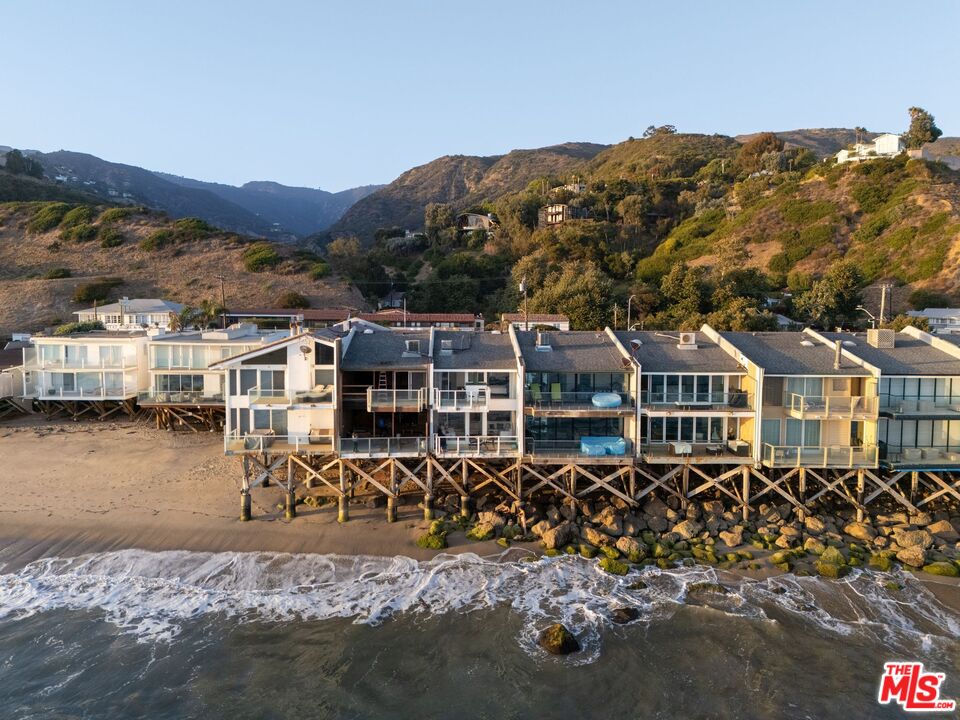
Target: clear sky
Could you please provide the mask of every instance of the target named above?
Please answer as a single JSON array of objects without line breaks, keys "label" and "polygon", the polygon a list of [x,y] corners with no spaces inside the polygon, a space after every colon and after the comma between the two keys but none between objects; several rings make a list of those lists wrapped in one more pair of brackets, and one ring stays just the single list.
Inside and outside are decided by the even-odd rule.
[{"label": "clear sky", "polygon": [[445,154],[490,154],[569,141],[618,142],[650,125],[672,123],[681,131],[727,133],[861,125],[876,131],[905,129],[908,106],[919,105],[932,112],[946,135],[960,135],[960,49],[953,39],[960,24],[960,2],[743,1],[677,2],[390,1],[196,0],[0,0],[0,144],[46,151],[68,149],[195,178],[237,184],[258,178],[331,190],[389,181],[405,170]]}]

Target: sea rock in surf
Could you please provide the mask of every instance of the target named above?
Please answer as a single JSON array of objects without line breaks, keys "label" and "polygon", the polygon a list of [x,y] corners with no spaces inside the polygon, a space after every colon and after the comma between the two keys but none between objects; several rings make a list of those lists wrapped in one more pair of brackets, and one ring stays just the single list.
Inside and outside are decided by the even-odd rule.
[{"label": "sea rock in surf", "polygon": [[543,649],[552,654],[557,655],[566,655],[571,653],[578,652],[581,648],[579,643],[576,638],[563,624],[557,623],[549,627],[542,631],[538,639],[538,643]]},{"label": "sea rock in surf", "polygon": [[625,563],[615,558],[606,555],[599,560],[599,566],[606,572],[616,575],[626,575],[629,571],[629,566]]},{"label": "sea rock in surf", "polygon": [[869,524],[862,522],[852,522],[844,526],[844,532],[848,535],[856,539],[869,544],[876,536],[876,532]]},{"label": "sea rock in surf", "polygon": [[826,549],[826,545],[816,537],[808,537],[803,544],[803,549],[815,555],[821,555]]},{"label": "sea rock in surf", "polygon": [[570,543],[576,540],[578,536],[578,529],[576,525],[568,520],[543,533],[541,539],[546,549],[557,549]]},{"label": "sea rock in surf", "polygon": [[902,548],[907,548],[920,547],[925,550],[933,544],[933,536],[926,530],[901,530],[895,532],[893,536],[895,542]]},{"label": "sea rock in surf", "polygon": [[818,560],[816,563],[816,567],[817,571],[820,576],[835,579],[841,578],[850,572],[851,568],[849,566],[826,562],[822,560]]},{"label": "sea rock in surf", "polygon": [[545,519],[533,525],[530,530],[532,534],[536,537],[541,537],[548,531],[552,528],[551,522]]},{"label": "sea rock in surf", "polygon": [[495,527],[490,522],[477,522],[466,534],[467,539],[478,541],[485,541],[493,538],[496,533]]},{"label": "sea rock in surf", "polygon": [[906,547],[897,552],[896,556],[899,561],[907,565],[914,567],[922,567],[926,562],[927,557],[925,548],[920,545],[915,545],[910,547]]},{"label": "sea rock in surf", "polygon": [[744,528],[739,525],[735,525],[728,530],[719,532],[719,536],[722,542],[729,548],[736,548],[743,544],[743,536]]},{"label": "sea rock in surf", "polygon": [[605,534],[617,537],[623,534],[623,523],[621,517],[613,506],[608,506],[595,516],[592,521],[596,524],[600,525]]},{"label": "sea rock in surf", "polygon": [[635,538],[627,536],[622,536],[617,541],[615,547],[632,562],[636,563],[641,561],[647,556],[647,546]]},{"label": "sea rock in surf", "polygon": [[927,564],[923,568],[924,572],[936,575],[950,577],[956,577],[960,576],[960,570],[952,563],[944,561],[938,561]]},{"label": "sea rock in surf", "polygon": [[588,525],[585,525],[581,528],[580,533],[581,537],[589,544],[599,547],[612,544],[613,542],[612,538],[606,534]]},{"label": "sea rock in surf", "polygon": [[672,531],[684,539],[689,539],[698,535],[704,527],[694,520],[688,519],[674,525]]},{"label": "sea rock in surf", "polygon": [[633,607],[620,607],[612,609],[610,617],[612,621],[617,624],[626,624],[634,621],[639,618],[640,614],[638,609]]},{"label": "sea rock in surf", "polygon": [[827,546],[820,556],[820,561],[825,563],[839,565],[845,564],[846,560],[842,553],[834,546]]},{"label": "sea rock in surf", "polygon": [[931,533],[939,540],[946,542],[955,542],[960,539],[960,532],[959,534],[949,520],[939,520],[926,527],[926,531]]},{"label": "sea rock in surf", "polygon": [[826,526],[823,520],[814,515],[808,515],[804,521],[804,527],[807,533],[811,535],[820,535],[826,530]]}]

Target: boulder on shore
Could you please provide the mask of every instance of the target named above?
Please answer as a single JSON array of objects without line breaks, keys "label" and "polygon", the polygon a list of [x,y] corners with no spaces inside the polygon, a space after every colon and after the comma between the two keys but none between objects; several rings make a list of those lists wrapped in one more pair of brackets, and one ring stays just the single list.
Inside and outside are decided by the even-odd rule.
[{"label": "boulder on shore", "polygon": [[926,561],[926,551],[924,547],[920,545],[914,545],[901,549],[896,555],[897,559],[904,564],[914,567],[921,567],[925,565]]},{"label": "boulder on shore", "polygon": [[691,519],[687,519],[674,525],[672,531],[684,539],[689,539],[698,535],[704,527],[696,521]]},{"label": "boulder on shore", "polygon": [[544,532],[541,538],[546,549],[558,549],[576,540],[578,535],[578,529],[575,523],[569,521],[565,521],[553,528]]},{"label": "boulder on shore", "polygon": [[872,526],[864,522],[852,522],[843,527],[844,532],[855,539],[869,544],[876,537],[876,533]]},{"label": "boulder on shore", "polygon": [[933,543],[933,536],[926,530],[900,530],[893,533],[894,540],[900,547],[905,548],[919,547],[924,550],[930,547]]},{"label": "boulder on shore", "polygon": [[557,655],[566,655],[571,653],[578,652],[581,648],[579,643],[576,638],[563,624],[558,623],[548,627],[541,632],[538,639],[538,643],[543,649],[552,654]]},{"label": "boulder on shore", "polygon": [[736,548],[743,544],[743,536],[744,528],[740,525],[734,525],[729,530],[720,532],[719,536],[722,542],[729,548]]},{"label": "boulder on shore", "polygon": [[597,547],[602,547],[613,543],[613,539],[606,534],[588,525],[585,525],[581,528],[580,533],[581,537],[588,543]]}]

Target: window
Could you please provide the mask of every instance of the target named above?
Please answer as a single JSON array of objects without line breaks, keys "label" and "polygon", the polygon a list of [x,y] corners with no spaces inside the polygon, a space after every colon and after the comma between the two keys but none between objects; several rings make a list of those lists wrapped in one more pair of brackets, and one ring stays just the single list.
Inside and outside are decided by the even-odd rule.
[{"label": "window", "polygon": [[772,445],[780,445],[780,419],[766,419],[762,421],[761,436],[762,443],[766,443]]},{"label": "window", "polygon": [[814,420],[805,420],[787,419],[785,427],[785,444],[789,446],[795,446],[812,447],[820,445],[820,421]]},{"label": "window", "polygon": [[334,352],[334,348],[328,345],[321,343],[315,343],[315,365],[334,365],[335,361]]},{"label": "window", "polygon": [[239,395],[247,395],[251,389],[257,385],[257,370],[242,369],[240,373]]}]

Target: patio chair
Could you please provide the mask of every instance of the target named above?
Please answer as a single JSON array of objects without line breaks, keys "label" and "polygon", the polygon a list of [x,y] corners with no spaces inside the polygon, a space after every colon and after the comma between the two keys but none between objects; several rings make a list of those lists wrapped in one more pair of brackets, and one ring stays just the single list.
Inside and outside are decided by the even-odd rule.
[{"label": "patio chair", "polygon": [[535,402],[540,402],[542,399],[541,388],[539,384],[530,384],[530,391],[531,399]]},{"label": "patio chair", "polygon": [[559,404],[562,400],[561,383],[551,383],[551,398],[552,402]]}]

